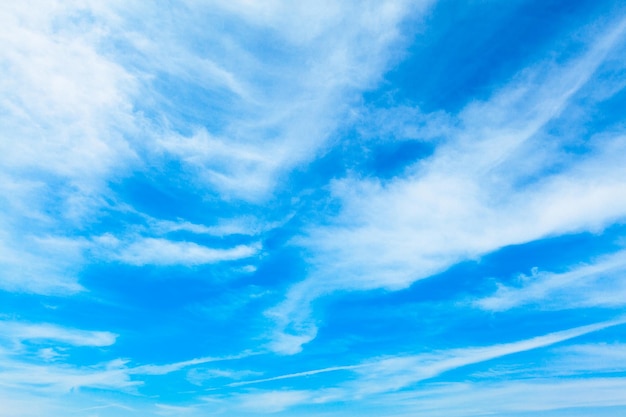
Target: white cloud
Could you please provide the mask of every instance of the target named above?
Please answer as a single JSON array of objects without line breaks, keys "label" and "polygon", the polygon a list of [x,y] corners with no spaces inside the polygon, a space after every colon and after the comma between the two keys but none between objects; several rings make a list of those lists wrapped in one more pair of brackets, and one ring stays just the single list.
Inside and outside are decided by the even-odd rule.
[{"label": "white cloud", "polygon": [[[0,157],[2,174],[20,183],[40,184],[40,189],[33,191],[46,195],[46,190],[42,186],[51,181],[64,184],[62,190],[69,194],[61,209],[63,216],[81,216],[84,204],[100,190],[102,180],[124,165],[134,155],[121,135],[129,126],[132,110],[131,95],[134,90],[133,77],[119,65],[98,53],[97,44],[103,35],[98,26],[86,27],[79,25],[80,18],[90,12],[89,7],[57,2],[39,2],[37,8],[26,4],[4,3],[0,9],[5,29],[2,35],[3,48],[0,57],[5,63],[0,89],[3,99],[0,103],[3,109],[1,119],[3,126]],[[39,210],[43,200],[34,193],[24,197]],[[33,187],[21,187],[22,194]]]},{"label": "white cloud", "polygon": [[590,333],[626,323],[626,319],[619,319],[571,329],[516,342],[477,348],[463,348],[417,355],[394,357],[386,359],[382,358],[366,368],[358,368],[357,371],[363,376],[355,381],[354,387],[358,396],[369,395],[374,393],[394,391],[411,385],[417,382],[434,377],[453,369],[494,359],[504,356],[545,347]]},{"label": "white cloud", "polygon": [[30,323],[11,321],[0,321],[0,338],[8,339],[16,342],[29,341],[49,341],[58,342],[74,346],[91,346],[98,347],[111,345],[115,343],[117,335],[113,333],[104,331],[90,331],[68,328],[52,324],[44,323]]},{"label": "white cloud", "polygon": [[391,403],[395,404],[396,416],[412,416],[419,413],[435,417],[440,416],[467,416],[469,412],[474,415],[490,415],[524,417],[540,414],[547,416],[560,416],[564,415],[582,417],[590,415],[608,417],[616,415],[626,404],[623,393],[626,388],[626,378],[592,378],[564,380],[565,379],[530,379],[523,381],[504,381],[484,383],[479,382],[446,384],[441,384],[437,386],[421,387],[417,390],[372,398],[370,406],[383,406]]},{"label": "white cloud", "polygon": [[[47,236],[63,239],[85,230],[104,210],[121,209],[122,204],[109,188],[109,182],[121,180],[138,168],[155,167],[172,158],[182,163],[185,178],[205,192],[218,193],[223,197],[259,201],[272,193],[280,178],[297,165],[308,162],[326,146],[330,134],[343,120],[347,109],[363,90],[376,85],[386,68],[401,54],[402,36],[397,28],[408,14],[418,15],[431,3],[402,1],[333,3],[301,2],[290,4],[275,2],[260,5],[244,2],[184,3],[179,7],[163,8],[148,4],[43,1],[32,3],[3,3],[0,8],[3,73],[0,79],[2,133],[0,143],[0,230],[6,247],[0,265],[6,272],[0,279],[0,288],[11,291],[26,291],[44,294],[66,294],[81,291],[77,276],[87,260],[81,251],[68,255],[50,254],[21,244],[22,240]],[[189,265],[242,256],[248,249],[240,247],[220,253],[191,245],[170,247],[174,252],[193,251],[183,262]],[[245,231],[233,223],[204,229],[181,218],[178,230],[215,234]],[[167,242],[147,240],[130,249],[137,252],[128,258],[131,263],[156,262],[142,250],[165,246]],[[201,98],[181,101],[190,107],[181,109],[171,93],[161,89],[163,79],[167,87],[178,91],[191,90]],[[261,39],[276,50],[271,54],[250,39]],[[233,25],[238,30],[224,30],[222,25]]]},{"label": "white cloud", "polygon": [[[519,244],[554,235],[590,230],[596,231],[626,217],[626,169],[621,157],[626,151],[626,135],[618,133],[599,135],[587,138],[592,150],[567,161],[561,148],[570,138],[553,139],[553,148],[546,149],[543,127],[561,117],[569,104],[587,83],[611,84],[612,80],[604,81],[593,79],[594,74],[608,56],[615,60],[614,48],[623,42],[626,21],[620,21],[590,42],[587,52],[559,66],[549,63],[540,64],[521,73],[518,78],[492,96],[488,102],[473,102],[457,115],[458,122],[432,156],[416,163],[406,170],[406,176],[387,181],[354,177],[335,181],[332,187],[333,195],[341,204],[341,213],[322,227],[313,227],[297,243],[306,249],[313,267],[308,277],[291,288],[284,302],[267,312],[277,322],[273,345],[278,352],[295,353],[301,349],[301,344],[315,337],[315,324],[308,313],[310,301],[335,290],[400,289],[444,270],[461,260],[474,259],[507,245]],[[622,58],[621,69],[626,65]],[[563,167],[554,169],[561,162]]]},{"label": "white cloud", "polygon": [[53,348],[43,348],[38,350],[37,355],[40,358],[47,362],[58,360],[62,358],[67,357],[67,355],[61,353],[55,349]]},{"label": "white cloud", "polygon": [[150,221],[151,227],[155,232],[163,234],[168,233],[182,231],[198,234],[203,234],[221,237],[232,235],[254,236],[274,226],[275,225],[261,225],[257,220],[252,217],[239,217],[235,219],[223,220],[217,225],[208,226],[200,224],[196,224],[185,221],[172,221],[154,220]]},{"label": "white cloud", "polygon": [[549,346],[591,333],[626,323],[626,318],[619,318],[614,320],[578,327],[520,341],[482,347],[471,347],[430,352],[421,354],[413,355],[385,357],[366,361],[358,365],[336,366],[260,379],[230,383],[231,387],[255,384],[280,380],[305,377],[325,373],[341,371],[352,371],[360,376],[338,387],[347,390],[350,394],[344,394],[357,398],[373,394],[396,391],[424,380],[436,377],[448,371],[469,365],[487,361],[509,355]]},{"label": "white cloud", "polygon": [[596,375],[600,373],[621,373],[626,371],[626,345],[622,343],[603,343],[599,344],[588,344],[563,347],[556,351],[557,358],[549,363],[548,371],[554,374],[568,375],[577,374],[588,374],[592,373]]},{"label": "white cloud", "polygon": [[111,346],[115,343],[118,335],[107,331],[93,331],[71,328],[48,323],[32,323],[4,320],[0,324],[0,343],[11,347],[7,349],[0,349],[0,382],[3,392],[10,390],[27,395],[44,395],[66,393],[82,387],[100,388],[112,390],[128,390],[141,383],[131,381],[125,361],[117,359],[93,365],[80,366],[69,363],[75,347],[88,348],[99,348]]},{"label": "white cloud", "polygon": [[[515,342],[481,347],[471,347],[436,351],[420,354],[373,358],[356,365],[337,366],[260,379],[229,383],[227,387],[236,387],[291,379],[306,378],[325,373],[350,372],[352,376],[341,378],[342,382],[314,390],[289,389],[287,384],[282,390],[255,390],[229,397],[228,401],[240,408],[265,412],[278,412],[292,407],[349,401],[365,407],[386,405],[378,415],[389,413],[389,404],[393,404],[393,412],[401,412],[407,404],[417,405],[420,409],[427,410],[433,402],[449,400],[450,408],[443,407],[455,412],[462,402],[455,399],[454,389],[468,389],[464,384],[428,383],[429,379],[440,376],[446,372],[466,366],[501,358],[508,355],[544,348],[601,330],[625,324],[626,318],[612,320],[566,330]],[[570,348],[569,352],[580,358],[594,356],[598,360],[604,359],[617,360],[622,354],[606,356],[608,350],[595,345],[581,348]],[[565,397],[558,395],[553,402],[541,401],[536,404],[527,404],[528,409],[540,410],[567,407]],[[476,382],[476,392],[481,392],[486,387],[492,388],[529,387],[521,383],[494,383]],[[557,394],[560,390],[559,386],[563,381],[556,382],[550,379],[534,379],[529,384],[532,389],[543,384]],[[605,406],[617,398],[611,393],[604,397],[613,399],[605,403],[601,401],[593,402],[594,405]],[[589,404],[589,396],[579,402],[570,402],[574,407]],[[504,407],[502,411],[517,411],[520,402],[514,401],[515,405],[508,408]],[[412,389],[417,383],[421,383],[419,390]],[[588,384],[593,385],[597,380],[591,379]],[[402,399],[401,403],[396,403],[395,398]],[[568,366],[563,363],[555,366]],[[505,406],[504,400],[499,405]],[[568,352],[566,347],[562,352]],[[554,373],[546,375],[559,375]]]},{"label": "white cloud", "polygon": [[133,77],[121,66],[101,54],[98,47],[105,34],[103,26],[83,24],[94,10],[87,4],[52,1],[31,3],[1,3],[0,8],[0,21],[4,29],[0,35],[2,71],[0,79],[0,194],[0,233],[2,237],[0,267],[4,272],[0,278],[0,288],[11,291],[22,291],[46,294],[66,294],[81,291],[76,275],[83,260],[80,249],[60,232],[81,227],[104,203],[102,198],[106,191],[106,181],[121,174],[136,156],[123,136],[133,129],[132,95],[136,87]]},{"label": "white cloud", "polygon": [[[215,32],[208,27],[202,35],[208,45],[201,54],[167,34],[172,28],[159,26],[156,33],[150,33],[152,39],[143,42],[150,51],[161,50],[149,65],[175,73],[180,69],[167,64],[182,54],[185,62],[221,62],[221,72],[228,75],[229,82],[209,71],[185,78],[205,92],[214,91],[218,88],[209,84],[218,77],[223,85],[231,85],[236,80],[237,88],[229,88],[234,93],[221,100],[222,109],[232,107],[233,114],[213,116],[211,123],[219,127],[194,125],[191,134],[164,134],[159,143],[165,152],[182,161],[203,186],[218,190],[225,196],[257,201],[270,194],[280,177],[297,165],[311,160],[327,143],[330,135],[344,119],[349,105],[354,103],[360,92],[375,85],[391,62],[398,58],[402,40],[398,27],[408,14],[419,14],[432,2],[428,1],[411,4],[403,1],[375,2],[368,1],[321,5],[317,2],[280,3],[218,2],[212,13],[217,13],[221,21],[243,22],[245,29],[239,34]],[[267,38],[273,46],[273,54],[246,44],[249,37]],[[193,14],[211,19],[204,7],[196,7]],[[180,18],[194,25],[197,17],[189,15]]]},{"label": "white cloud", "polygon": [[125,369],[107,365],[92,367],[73,367],[61,365],[34,365],[23,363],[10,363],[3,366],[3,371],[0,377],[0,384],[6,387],[19,388],[29,390],[39,388],[44,391],[50,391],[65,392],[82,387],[103,388],[107,389],[120,390],[128,389],[141,383],[131,381]]},{"label": "white cloud", "polygon": [[[545,347],[614,326],[626,324],[626,319],[616,319],[511,343],[473,348],[464,348],[413,355],[375,358],[356,365],[332,367],[261,379],[231,383],[225,386],[231,387],[307,377],[330,372],[349,372],[355,375],[334,386],[317,390],[300,390],[286,389],[275,391],[255,390],[226,396],[219,394],[215,397],[206,397],[206,401],[216,401],[228,410],[273,413],[302,405],[320,404],[345,401],[372,403],[393,395],[398,391],[413,393],[405,390],[417,383],[434,377],[456,368],[487,361],[507,355]],[[125,361],[117,360],[92,366],[79,367],[61,364],[34,364],[3,357],[0,383],[4,388],[28,392],[52,393],[67,392],[80,387],[91,387],[126,392],[141,383],[141,375],[164,375],[187,368],[214,362],[242,359],[255,353],[249,352],[229,357],[200,358],[167,365],[148,365],[128,367]],[[610,358],[615,361],[620,355],[610,354],[607,346],[583,346],[561,349],[563,361],[555,363],[552,368],[567,367],[567,358],[573,355],[578,358],[587,357],[595,364]],[[72,334],[56,331],[54,336],[49,336],[50,332],[39,329],[29,329],[27,333],[62,341],[69,340],[77,345],[99,346],[100,342],[89,339],[92,335]],[[209,369],[205,375],[199,369],[201,381],[213,377],[240,378],[253,373],[239,371],[213,372]],[[426,398],[419,403],[425,406],[437,398],[436,388],[430,385],[420,391]],[[552,403],[555,409],[564,405],[560,398]],[[159,408],[163,412],[174,411],[174,408]],[[405,398],[403,402],[410,402],[412,398]],[[598,401],[597,405],[607,405]]]},{"label": "white cloud", "polygon": [[425,142],[441,140],[454,133],[455,120],[443,111],[432,113],[424,113],[417,108],[404,105],[394,107],[384,108],[368,107],[364,108],[356,126],[362,138],[374,141],[404,141],[411,140]]},{"label": "white cloud", "polygon": [[241,245],[225,249],[217,249],[204,246],[192,242],[176,241],[160,238],[148,238],[138,238],[124,245],[115,245],[111,254],[107,255],[110,259],[120,261],[132,265],[179,265],[192,266],[244,259],[254,256],[260,249],[260,245],[256,244],[250,245]]},{"label": "white cloud", "polygon": [[15,232],[0,229],[0,264],[3,271],[0,275],[0,288],[5,290],[44,294],[52,294],[63,295],[76,293],[85,289],[77,282],[78,265],[83,261],[84,242],[60,237],[41,237],[25,234],[18,237]]},{"label": "white cloud", "polygon": [[262,383],[266,382],[270,382],[280,380],[304,377],[320,374],[332,372],[343,371],[348,371],[355,370],[359,368],[366,368],[371,365],[366,363],[365,364],[355,365],[341,366],[337,366],[295,373],[260,379],[235,382],[228,384],[229,387],[235,387]]},{"label": "white cloud", "polygon": [[41,416],[54,417],[62,417],[70,415],[78,415],[88,417],[130,417],[139,413],[143,416],[155,416],[153,402],[143,400],[137,396],[129,395],[124,397],[119,394],[109,396],[106,391],[98,390],[74,390],[66,393],[54,392],[27,392],[17,389],[9,389],[3,386],[4,390],[0,394],[0,403],[3,407],[2,409],[3,417],[37,417]]},{"label": "white cloud", "polygon": [[38,417],[44,415],[50,416],[55,415],[61,416],[61,408],[52,399],[12,392],[4,391],[0,393],[0,402],[3,406],[3,414],[7,417]]},{"label": "white cloud", "polygon": [[562,273],[539,272],[535,270],[531,276],[519,276],[519,286],[507,286],[500,284],[497,290],[493,295],[474,301],[474,305],[482,309],[493,311],[502,311],[517,307],[528,305],[536,305],[543,309],[565,309],[583,307],[602,307],[617,308],[626,304],[626,285],[623,280],[626,275],[626,251],[622,251],[603,257],[588,265],[580,265]]},{"label": "white cloud", "polygon": [[169,364],[159,365],[142,365],[130,369],[128,373],[146,375],[163,375],[178,371],[190,367],[209,363],[236,360],[259,354],[254,352],[245,352],[241,354],[221,357],[206,357],[193,359]]},{"label": "white cloud", "polygon": [[485,380],[508,379],[545,378],[581,377],[585,378],[603,376],[617,376],[626,370],[626,364],[624,360],[626,356],[626,345],[619,343],[586,343],[588,344],[568,345],[553,348],[538,361],[534,361],[530,363],[517,363],[501,365],[497,365],[484,371],[473,373],[471,377]]},{"label": "white cloud", "polygon": [[[204,369],[194,368],[187,372],[187,376],[186,377],[189,382],[195,385],[202,386],[208,381],[214,381],[217,379],[222,379],[239,380],[260,375],[260,372],[258,372],[247,370],[214,369]],[[235,386],[231,384],[228,386]]]},{"label": "white cloud", "polygon": [[160,410],[156,414],[168,416],[171,415],[177,416],[183,414],[198,412],[197,407],[191,406],[183,407],[185,406],[175,406],[164,404],[156,404],[155,406]]},{"label": "white cloud", "polygon": [[283,391],[267,391],[263,392],[242,394],[237,396],[238,408],[248,411],[267,413],[272,413],[279,412],[294,406],[307,403],[311,398],[311,392],[303,390],[285,390]]}]

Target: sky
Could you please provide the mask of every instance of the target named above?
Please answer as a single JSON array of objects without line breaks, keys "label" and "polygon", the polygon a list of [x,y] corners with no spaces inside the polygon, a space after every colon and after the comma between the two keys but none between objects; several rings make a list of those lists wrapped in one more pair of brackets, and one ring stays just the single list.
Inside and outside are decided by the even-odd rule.
[{"label": "sky", "polygon": [[626,65],[626,7],[619,0],[376,0],[46,1],[0,2],[0,413],[3,417],[252,416],[292,417],[379,416],[612,416],[626,414]]}]

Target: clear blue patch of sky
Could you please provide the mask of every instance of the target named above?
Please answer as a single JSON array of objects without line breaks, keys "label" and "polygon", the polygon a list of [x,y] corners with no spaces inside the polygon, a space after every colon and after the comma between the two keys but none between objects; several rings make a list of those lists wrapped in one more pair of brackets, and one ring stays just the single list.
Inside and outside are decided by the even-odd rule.
[{"label": "clear blue patch of sky", "polygon": [[386,75],[389,88],[370,93],[374,97],[390,93],[400,103],[416,103],[426,112],[442,110],[455,113],[467,104],[469,100],[482,100],[492,94],[493,90],[507,82],[522,68],[531,63],[568,52],[562,45],[563,39],[573,28],[577,30],[593,15],[610,10],[612,2],[599,2],[592,0],[565,1],[559,0],[509,1],[480,1],[460,2],[452,0],[444,0],[437,3],[425,23],[425,28],[417,34],[406,59]]}]

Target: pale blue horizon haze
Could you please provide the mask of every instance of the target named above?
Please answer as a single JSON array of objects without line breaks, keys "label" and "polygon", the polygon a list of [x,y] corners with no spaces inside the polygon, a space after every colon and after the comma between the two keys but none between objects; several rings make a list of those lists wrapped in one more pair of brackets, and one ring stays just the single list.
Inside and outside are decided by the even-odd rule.
[{"label": "pale blue horizon haze", "polygon": [[433,416],[626,416],[626,6],[618,0],[531,0],[249,1],[42,1],[2,2],[0,10],[0,417],[249,416]]}]

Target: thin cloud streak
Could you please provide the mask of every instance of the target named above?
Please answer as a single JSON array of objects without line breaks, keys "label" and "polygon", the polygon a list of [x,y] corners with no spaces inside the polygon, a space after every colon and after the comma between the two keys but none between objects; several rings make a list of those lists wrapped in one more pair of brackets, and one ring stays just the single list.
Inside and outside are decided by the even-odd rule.
[{"label": "thin cloud streak", "polygon": [[230,383],[225,387],[235,387],[310,376],[325,373],[340,371],[354,371],[360,376],[353,382],[347,383],[337,388],[347,389],[356,397],[378,393],[395,391],[418,382],[438,376],[445,372],[461,367],[487,361],[505,356],[549,346],[591,333],[603,330],[608,328],[625,324],[626,318],[617,319],[579,327],[515,342],[484,347],[454,349],[415,355],[388,357],[382,357],[356,365],[336,366],[260,379]]},{"label": "thin cloud streak", "polygon": [[145,365],[129,368],[129,374],[154,375],[164,375],[197,365],[216,362],[229,361],[241,359],[262,354],[259,352],[245,352],[241,354],[221,357],[209,357],[199,358],[163,365]]},{"label": "thin cloud streak", "polygon": [[274,381],[279,380],[296,378],[310,376],[325,373],[340,371],[353,370],[366,367],[371,366],[370,364],[359,364],[361,365],[356,365],[338,366],[314,370],[295,373],[260,379],[254,380],[236,382],[228,384],[227,387],[235,387],[261,383]]},{"label": "thin cloud streak", "polygon": [[453,383],[430,387],[422,387],[418,390],[373,398],[370,407],[379,406],[392,402],[398,405],[398,411],[395,415],[399,417],[408,417],[420,413],[435,417],[453,416],[464,417],[470,412],[476,415],[490,415],[524,417],[540,414],[547,416],[560,416],[564,415],[582,417],[591,415],[609,417],[618,414],[626,404],[623,393],[626,388],[626,378],[621,378],[549,379],[537,378],[520,381],[513,380],[493,382]]},{"label": "thin cloud streak", "polygon": [[239,245],[233,248],[219,249],[206,247],[193,242],[175,241],[159,238],[140,238],[118,249],[110,255],[110,259],[120,261],[127,264],[139,266],[148,265],[183,265],[190,266],[208,264],[250,258],[259,252],[261,245]]},{"label": "thin cloud streak", "polygon": [[543,309],[569,309],[579,307],[599,307],[618,308],[626,304],[626,287],[623,280],[626,275],[626,251],[622,251],[607,255],[588,265],[581,265],[563,273],[556,273],[533,271],[532,276],[519,276],[520,286],[511,286],[499,285],[497,290],[493,295],[474,301],[472,305],[485,310],[498,312],[529,305],[538,305]]},{"label": "thin cloud streak", "polygon": [[0,338],[4,338],[16,342],[41,340],[58,342],[75,346],[91,346],[96,347],[109,346],[114,344],[118,335],[110,332],[102,331],[88,331],[68,328],[46,323],[28,323],[12,321],[0,321]]},{"label": "thin cloud streak", "polygon": [[529,339],[511,343],[490,346],[482,348],[464,348],[418,355],[385,359],[373,364],[371,369],[366,372],[362,372],[362,379],[356,381],[355,387],[360,396],[373,393],[397,390],[423,380],[435,377],[453,369],[494,359],[513,354],[541,348],[605,329],[626,323],[626,317],[613,320],[579,327]]},{"label": "thin cloud streak", "polygon": [[[410,389],[415,384],[441,375],[455,369],[500,358],[505,356],[542,348],[626,323],[626,317],[617,319],[566,330],[516,342],[477,348],[461,348],[408,356],[384,357],[357,365],[332,367],[257,380],[246,381],[251,384],[303,377],[342,370],[355,371],[357,377],[331,387],[307,390],[290,389],[254,391],[234,395],[230,398],[237,403],[236,408],[251,409],[252,404],[265,404],[263,411],[268,412],[279,412],[290,408],[316,404],[326,404],[349,401],[360,401],[370,405],[392,402],[399,405],[422,408],[427,411],[433,403],[440,406],[432,410],[447,410],[457,413],[457,405],[467,413],[467,408],[460,404],[471,404],[471,401],[460,402],[453,391],[457,389],[484,394],[490,396],[496,391],[535,389],[541,386],[546,386],[557,395],[552,402],[547,397],[536,403],[521,403],[508,407],[501,403],[496,404],[504,411],[511,412],[518,410],[550,410],[569,407],[572,403],[564,395],[563,384],[550,379],[534,379],[527,383],[507,382],[491,384],[479,383],[473,385],[448,383],[426,384],[417,391]],[[617,391],[611,390],[599,400],[590,402],[588,396],[583,396],[577,405],[583,406],[592,404],[597,406],[624,405],[623,398],[614,395]],[[618,379],[590,380],[591,387],[596,380],[607,386],[624,384]],[[245,381],[224,386],[233,387],[247,385]],[[573,381],[576,386],[584,386],[586,381]],[[501,392],[508,402],[512,393]],[[477,403],[484,408],[486,404]],[[445,406],[438,401],[446,402]]]}]

